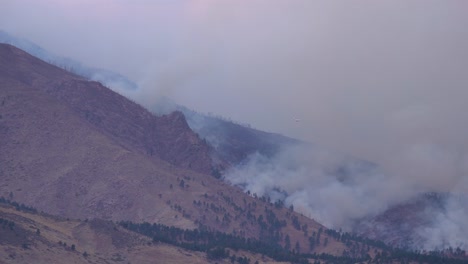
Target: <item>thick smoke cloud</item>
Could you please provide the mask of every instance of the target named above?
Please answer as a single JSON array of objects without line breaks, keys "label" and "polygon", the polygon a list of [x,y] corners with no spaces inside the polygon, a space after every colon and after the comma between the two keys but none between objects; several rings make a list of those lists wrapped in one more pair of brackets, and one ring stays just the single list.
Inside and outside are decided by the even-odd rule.
[{"label": "thick smoke cloud", "polygon": [[[213,0],[193,1],[58,1],[54,0],[32,1],[7,1],[2,2],[0,25],[5,30],[31,40],[60,55],[66,55],[97,67],[111,69],[126,75],[140,84],[141,90],[132,96],[144,105],[151,105],[161,96],[168,96],[180,103],[201,112],[213,112],[265,130],[279,132],[335,148],[353,155],[377,161],[395,174],[415,178],[416,182],[427,181],[428,187],[450,189],[465,171],[467,143],[464,138],[468,131],[464,112],[467,95],[468,35],[465,11],[468,7],[467,1],[422,1],[286,1],[217,1]],[[439,180],[442,171],[447,180]],[[445,158],[440,164],[438,155]]]},{"label": "thick smoke cloud", "polygon": [[[226,180],[232,183],[243,187],[254,195],[270,197],[273,202],[280,200],[285,202],[286,206],[293,205],[295,210],[315,219],[329,227],[340,228],[351,231],[355,221],[383,212],[389,203],[395,203],[409,197],[410,191],[403,196],[400,186],[380,172],[375,164],[357,160],[320,148],[307,146],[295,146],[284,150],[272,159],[267,158],[258,154],[252,155],[244,164],[229,171],[225,175]],[[394,195],[396,191],[400,194],[399,198]]]},{"label": "thick smoke cloud", "polygon": [[[468,249],[468,236],[466,225],[468,218],[468,195],[455,191],[434,196],[440,199],[430,199],[424,198],[430,191],[421,184],[413,183],[413,179],[402,180],[401,178],[386,174],[375,164],[344,155],[322,148],[302,145],[287,148],[271,159],[258,154],[251,155],[242,165],[231,169],[224,174],[225,180],[244,189],[254,196],[267,197],[273,202],[282,201],[287,207],[293,206],[295,210],[331,228],[367,235],[377,239],[388,238],[388,241],[397,241],[397,245],[411,248],[428,250],[454,248]],[[382,221],[381,215],[399,206],[404,206],[399,211],[399,222],[404,222],[401,226],[397,223]],[[408,213],[407,209],[402,209],[408,204],[418,203],[417,210]]]},{"label": "thick smoke cloud", "polygon": [[[270,192],[275,184],[288,192],[287,201],[333,226],[349,225],[348,220],[377,213],[399,200],[429,191],[468,193],[468,122],[466,114],[468,93],[468,15],[468,2],[464,0],[439,1],[435,0],[284,1],[280,0],[231,1],[207,0],[114,1],[2,0],[0,11],[0,28],[33,41],[59,55],[65,55],[96,67],[117,71],[138,82],[141,88],[126,95],[150,107],[163,95],[200,112],[213,112],[265,130],[278,132],[329,147],[337,151],[376,162],[382,167],[373,177],[356,173],[354,182],[331,180],[323,168],[339,162],[298,150],[292,150],[277,157],[276,164],[264,164],[258,156],[242,167],[259,180],[248,179],[235,171],[229,178],[233,183],[243,183],[258,194]],[[314,164],[313,168],[298,162],[303,159]],[[290,169],[290,162],[296,163],[297,169]],[[333,206],[325,210],[321,202]]]}]

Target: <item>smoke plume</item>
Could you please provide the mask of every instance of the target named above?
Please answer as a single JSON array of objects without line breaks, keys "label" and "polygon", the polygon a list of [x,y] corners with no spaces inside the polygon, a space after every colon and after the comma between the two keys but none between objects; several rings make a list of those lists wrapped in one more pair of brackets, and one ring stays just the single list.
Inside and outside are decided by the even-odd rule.
[{"label": "smoke plume", "polygon": [[[411,178],[406,179],[385,173],[376,164],[364,161],[321,148],[305,145],[286,148],[271,159],[257,153],[252,155],[242,164],[226,172],[224,176],[225,180],[244,189],[253,195],[268,197],[272,202],[283,201],[286,206],[293,206],[294,210],[314,219],[328,227],[366,235],[372,233],[371,238],[397,242],[393,245],[428,250],[454,248],[468,249],[466,226],[468,219],[468,195],[455,191],[445,194],[434,194],[439,199],[429,199],[432,189],[417,183]],[[382,216],[388,210],[395,210],[398,215],[398,223],[389,222]],[[398,208],[417,203],[414,211],[409,212]]]},{"label": "smoke plume", "polygon": [[[212,112],[269,131],[274,131],[327,147],[343,154],[338,158],[323,151],[292,149],[278,155],[269,163],[260,156],[253,156],[241,167],[229,173],[226,178],[235,184],[242,184],[251,191],[284,199],[299,210],[333,227],[351,227],[354,220],[374,215],[397,203],[426,192],[468,193],[468,127],[466,100],[468,96],[468,28],[468,1],[413,0],[351,1],[214,0],[130,1],[95,0],[71,1],[47,0],[3,0],[0,9],[0,28],[15,35],[26,38],[55,53],[81,61],[86,64],[119,72],[138,82],[139,89],[126,92],[127,96],[149,107],[165,96],[200,112]],[[455,233],[465,227],[466,209],[461,202],[447,203],[447,212],[436,217],[444,228],[427,232],[427,241],[441,240],[439,234]],[[379,168],[368,171],[348,165],[347,177],[341,179],[331,172],[342,164],[349,164],[348,155],[379,163]]]}]

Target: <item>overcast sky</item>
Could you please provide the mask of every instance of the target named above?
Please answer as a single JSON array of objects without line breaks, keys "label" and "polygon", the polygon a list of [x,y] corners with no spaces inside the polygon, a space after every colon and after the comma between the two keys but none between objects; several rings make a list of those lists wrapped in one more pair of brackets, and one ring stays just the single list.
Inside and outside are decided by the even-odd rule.
[{"label": "overcast sky", "polygon": [[163,94],[199,112],[212,112],[262,129],[300,138],[378,162],[391,172],[435,188],[468,190],[468,119],[466,102],[468,98],[468,1],[464,0],[322,0],[191,0],[80,0],[74,1],[52,0],[0,0],[0,29],[35,42],[54,53],[76,59],[86,64],[118,71],[141,84],[141,103],[150,104]]}]

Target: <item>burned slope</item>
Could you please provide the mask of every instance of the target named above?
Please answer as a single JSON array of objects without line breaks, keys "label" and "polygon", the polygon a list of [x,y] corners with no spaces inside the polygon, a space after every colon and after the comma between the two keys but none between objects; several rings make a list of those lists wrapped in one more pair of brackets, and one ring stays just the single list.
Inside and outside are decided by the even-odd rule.
[{"label": "burned slope", "polygon": [[467,195],[448,193],[423,193],[405,202],[394,205],[382,213],[371,219],[364,220],[356,227],[356,231],[366,236],[384,241],[389,245],[412,249],[417,249],[432,250],[437,249],[441,250],[452,249],[466,249],[465,239],[467,235],[464,225],[467,213],[466,210]]},{"label": "burned slope", "polygon": [[211,144],[223,161],[226,161],[232,165],[237,165],[245,160],[249,156],[255,153],[268,157],[272,157],[280,152],[284,148],[307,143],[278,134],[261,131],[248,126],[236,123],[219,117],[204,115],[191,110],[184,107],[165,102],[173,107],[172,108],[183,112],[187,118],[189,126],[209,143]]}]

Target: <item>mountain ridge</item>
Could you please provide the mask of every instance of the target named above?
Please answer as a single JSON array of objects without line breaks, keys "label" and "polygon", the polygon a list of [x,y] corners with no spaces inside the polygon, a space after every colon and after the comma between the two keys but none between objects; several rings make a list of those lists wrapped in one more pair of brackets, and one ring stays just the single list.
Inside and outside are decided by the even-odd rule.
[{"label": "mountain ridge", "polygon": [[[162,116],[155,116],[140,106],[96,82],[92,82],[39,60],[12,46],[0,44],[0,148],[0,195],[31,206],[48,213],[63,217],[101,220],[143,222],[163,224],[174,230],[201,230],[238,236],[245,240],[253,239],[272,242],[289,251],[311,256],[324,254],[357,260],[382,258],[380,254],[392,250],[353,235],[326,229],[323,225],[265,197],[246,194],[239,189],[211,176],[212,163],[210,146],[190,129],[181,111]],[[28,237],[34,236],[29,232]]]},{"label": "mountain ridge", "polygon": [[[143,109],[95,82],[90,82],[33,58],[26,53],[10,46],[0,45],[1,62],[0,85],[1,116],[0,125],[3,136],[0,140],[2,151],[0,155],[1,172],[0,196],[10,196],[22,203],[29,204],[46,212],[74,218],[100,218],[110,220],[123,220],[156,222],[178,227],[192,229],[200,225],[228,233],[239,232],[248,237],[260,237],[267,234],[256,220],[267,212],[290,223],[292,216],[307,226],[306,231],[311,234],[323,226],[312,220],[252,197],[206,173],[198,173],[188,166],[184,167],[151,155],[141,147],[130,144],[124,136],[111,134],[122,130],[102,127],[98,117],[107,118],[105,105],[98,98],[105,96],[118,98],[113,104],[119,105],[119,99],[126,102],[119,106]],[[170,147],[191,145],[190,138],[203,142],[190,131],[189,139],[172,134],[178,126],[188,128],[182,114],[174,113],[160,118],[157,123],[166,125],[166,132],[157,135],[166,136],[174,140]],[[307,244],[308,238],[303,235],[304,231],[288,226],[282,231],[291,234],[291,243]],[[75,98],[76,91],[83,91],[90,101]],[[200,158],[197,152],[186,151],[191,157]],[[8,56],[21,56],[16,64]],[[86,110],[89,106],[97,107],[87,116]],[[43,76],[64,73],[49,80]],[[201,153],[208,157],[208,147],[204,147]],[[153,117],[146,111],[140,119]],[[39,65],[46,68],[38,71],[33,70]],[[262,221],[266,228],[273,224]],[[28,60],[33,68],[28,71]],[[149,127],[142,125],[143,132]],[[175,128],[167,128],[175,123]],[[321,248],[326,251],[335,249]]]},{"label": "mountain ridge", "polygon": [[107,86],[117,87],[120,89],[128,89],[133,90],[137,89],[137,84],[120,74],[108,70],[91,67],[86,66],[79,62],[72,59],[56,55],[36,44],[26,39],[23,39],[12,35],[4,31],[0,30],[0,43],[10,44],[24,50],[34,56],[54,65],[67,70],[91,80],[98,81]]},{"label": "mountain ridge", "polygon": [[[130,147],[137,148],[140,152],[150,155],[158,154],[160,158],[174,164],[193,169],[197,171],[211,172],[211,162],[209,146],[197,137],[185,124],[184,117],[177,114],[158,118],[139,105],[132,103],[126,98],[108,89],[97,82],[91,82],[54,66],[50,66],[46,63],[37,59],[18,49],[11,50],[13,46],[3,44],[1,48],[2,56],[1,66],[3,78],[16,78],[28,85],[33,85],[37,88],[67,104],[79,114],[93,124],[114,137],[119,137]],[[165,127],[171,122],[181,122],[179,126],[182,136],[178,136],[173,130],[166,133]],[[27,62],[32,66],[27,72],[22,69]],[[92,98],[97,93],[103,94],[98,101]],[[190,155],[190,152],[198,153],[197,155]],[[180,152],[187,151],[186,155]],[[190,146],[187,150],[183,148]]]}]

